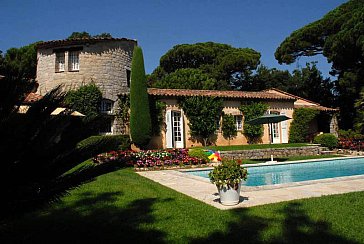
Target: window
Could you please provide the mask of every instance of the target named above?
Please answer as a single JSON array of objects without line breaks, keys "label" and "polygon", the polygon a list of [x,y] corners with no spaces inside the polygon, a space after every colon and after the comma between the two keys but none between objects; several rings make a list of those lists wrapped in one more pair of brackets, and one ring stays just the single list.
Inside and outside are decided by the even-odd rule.
[{"label": "window", "polygon": [[235,115],[234,118],[235,118],[236,130],[242,130],[242,115]]},{"label": "window", "polygon": [[130,87],[131,71],[127,69],[126,71],[127,83],[127,87]]},{"label": "window", "polygon": [[105,99],[101,101],[101,105],[100,110],[102,113],[111,113],[112,111],[113,105],[113,101],[106,99]]},{"label": "window", "polygon": [[69,54],[69,70],[72,71],[79,71],[79,52],[77,51],[70,51]]},{"label": "window", "polygon": [[64,72],[65,70],[65,53],[63,52],[57,52],[56,55],[56,64],[55,71],[58,72]]},{"label": "window", "polygon": [[113,121],[111,117],[104,117],[100,123],[99,126],[99,133],[102,134],[112,134],[112,131]]}]

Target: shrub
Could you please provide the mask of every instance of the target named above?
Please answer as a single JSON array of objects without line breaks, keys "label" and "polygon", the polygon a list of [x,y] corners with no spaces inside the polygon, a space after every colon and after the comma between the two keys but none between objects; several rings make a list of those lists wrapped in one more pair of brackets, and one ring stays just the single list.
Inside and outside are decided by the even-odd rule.
[{"label": "shrub", "polygon": [[314,139],[314,143],[321,144],[321,145],[330,148],[328,149],[332,149],[338,146],[338,140],[336,136],[332,134],[328,133],[324,133],[324,134],[317,135]]},{"label": "shrub", "polygon": [[99,152],[104,152],[116,150],[125,150],[130,149],[130,140],[129,135],[104,135],[100,136],[93,136],[86,138],[88,139],[83,140],[77,144],[77,148],[84,148],[90,146],[88,145],[93,145],[93,150],[97,150]]},{"label": "shrub", "polygon": [[194,149],[189,149],[188,154],[189,156],[203,159],[207,161],[209,161],[208,156],[205,151],[204,149],[198,148],[192,148]]},{"label": "shrub", "polygon": [[230,140],[235,137],[237,136],[236,124],[235,123],[234,116],[230,114],[224,114],[222,117],[222,130],[223,136],[229,140],[229,146],[230,144]]},{"label": "shrub", "polygon": [[99,111],[102,98],[102,94],[99,88],[93,83],[85,85],[84,85],[73,91],[72,90],[68,92],[65,98],[65,103],[73,109],[87,116],[88,117],[95,117],[99,115]]},{"label": "shrub", "polygon": [[307,142],[308,140],[308,131],[310,123],[315,117],[319,112],[319,111],[314,109],[308,108],[299,108],[294,110],[293,116],[293,120],[290,127],[289,140],[290,143],[300,143]]},{"label": "shrub", "polygon": [[151,121],[149,103],[147,91],[147,88],[142,50],[140,47],[136,46],[135,45],[133,54],[131,72],[130,99],[130,131],[132,142],[139,147],[144,148],[149,142],[151,138]]},{"label": "shrub", "polygon": [[215,135],[217,127],[216,124],[216,119],[219,118],[222,111],[223,105],[221,98],[213,97],[188,97],[180,100],[179,103],[180,107],[182,108],[189,120],[190,134],[195,139],[202,139],[204,147],[211,142],[211,138]]},{"label": "shrub", "polygon": [[215,184],[218,188],[220,188],[224,186],[233,187],[231,188],[237,189],[238,185],[242,180],[246,180],[247,178],[247,171],[246,169],[241,167],[238,163],[233,160],[226,160],[219,164],[219,165],[214,167],[214,168],[209,174],[209,176],[211,183]]},{"label": "shrub", "polygon": [[260,102],[251,102],[251,103],[244,105],[243,104],[240,108],[244,115],[244,123],[243,127],[244,131],[244,134],[247,138],[249,143],[255,143],[261,140],[262,135],[263,137],[264,129],[262,125],[251,125],[247,123],[246,122],[256,118],[260,116],[265,115],[264,114],[268,108],[268,105]]}]

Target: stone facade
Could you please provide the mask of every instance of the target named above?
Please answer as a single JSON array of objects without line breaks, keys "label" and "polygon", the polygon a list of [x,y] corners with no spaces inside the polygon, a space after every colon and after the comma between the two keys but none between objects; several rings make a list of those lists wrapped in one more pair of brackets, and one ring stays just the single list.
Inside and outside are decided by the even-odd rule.
[{"label": "stone facade", "polygon": [[[112,103],[112,109],[107,113],[111,120],[112,126],[111,133],[116,134],[121,133],[121,127],[115,116],[115,112],[117,111],[118,95],[128,93],[129,91],[131,62],[133,49],[137,42],[133,40],[122,38],[108,38],[104,39],[90,39],[74,40],[52,41],[38,44],[37,57],[38,61],[37,68],[37,81],[39,84],[38,93],[42,95],[59,85],[62,84],[66,90],[70,89],[74,89],[84,84],[93,82],[100,88],[104,99]],[[71,70],[71,52],[75,52],[75,49],[78,54],[78,62],[79,66],[78,70]],[[64,71],[58,71],[57,53],[61,53],[64,58]]]}]

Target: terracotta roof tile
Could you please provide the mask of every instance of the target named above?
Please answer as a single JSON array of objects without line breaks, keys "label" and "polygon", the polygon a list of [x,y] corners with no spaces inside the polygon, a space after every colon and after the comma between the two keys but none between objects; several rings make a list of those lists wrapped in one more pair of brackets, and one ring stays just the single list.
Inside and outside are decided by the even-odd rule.
[{"label": "terracotta roof tile", "polygon": [[324,106],[318,105],[294,105],[295,108],[311,108],[316,109],[320,111],[330,111],[334,112],[335,111],[339,111],[339,109],[335,108],[329,108]]},{"label": "terracotta roof tile", "polygon": [[265,92],[259,92],[237,91],[230,91],[208,90],[200,90],[178,89],[168,89],[148,88],[148,94],[156,96],[210,96],[214,97],[235,98],[258,99],[281,100],[297,100],[291,96],[277,94]]},{"label": "terracotta roof tile", "polygon": [[88,43],[104,42],[109,41],[128,41],[135,42],[137,45],[137,40],[133,39],[123,38],[81,38],[83,39],[58,40],[54,40],[43,42],[41,42],[37,44],[37,48],[48,48],[64,46],[73,45],[78,45]]},{"label": "terracotta roof tile", "polygon": [[29,93],[25,99],[23,103],[26,104],[30,104],[35,102],[41,99],[42,98],[44,97],[40,95],[35,93]]}]

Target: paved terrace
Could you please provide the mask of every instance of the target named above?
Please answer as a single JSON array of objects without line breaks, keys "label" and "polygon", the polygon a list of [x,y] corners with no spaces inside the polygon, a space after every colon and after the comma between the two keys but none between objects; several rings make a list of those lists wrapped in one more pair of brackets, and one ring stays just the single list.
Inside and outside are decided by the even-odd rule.
[{"label": "paved terrace", "polygon": [[138,172],[138,174],[161,184],[191,197],[220,209],[224,210],[236,208],[249,207],[285,201],[330,195],[359,191],[364,191],[364,175],[333,178],[276,185],[253,187],[241,186],[241,200],[239,204],[234,206],[225,206],[219,203],[219,197],[216,186],[210,183],[208,179],[183,173],[184,170],[165,170],[163,171],[152,171]]}]

